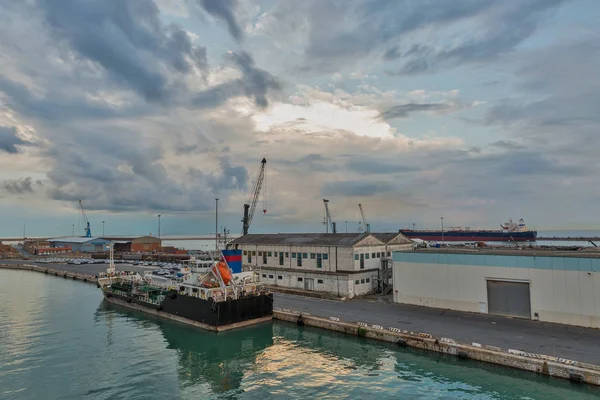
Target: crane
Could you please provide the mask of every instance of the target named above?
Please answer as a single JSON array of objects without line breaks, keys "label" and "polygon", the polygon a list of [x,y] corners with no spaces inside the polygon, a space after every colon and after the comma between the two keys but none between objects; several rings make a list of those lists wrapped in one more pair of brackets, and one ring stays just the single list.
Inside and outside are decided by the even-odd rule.
[{"label": "crane", "polygon": [[329,209],[328,205],[329,201],[328,199],[323,199],[326,214],[323,222],[326,226],[326,233],[330,232],[329,231],[329,226],[331,226],[332,233],[337,233],[336,230],[336,224],[332,219]]},{"label": "crane", "polygon": [[258,201],[261,189],[264,181],[265,189],[263,192],[263,212],[265,215],[267,211],[266,204],[266,178],[265,174],[266,170],[266,158],[263,158],[258,173],[251,190],[248,195],[247,203],[244,206],[244,213],[242,221],[243,223],[243,231],[242,235],[247,235]]},{"label": "crane", "polygon": [[82,200],[79,200],[79,203],[84,221],[86,225],[85,226],[85,237],[91,237],[91,230],[90,223],[84,210]]},{"label": "crane", "polygon": [[364,212],[361,204],[360,203],[358,204],[361,216],[362,222],[362,227],[361,224],[360,220],[359,222],[359,228],[360,230],[364,229],[367,231],[365,232],[370,232],[370,224],[367,223],[366,220]]}]

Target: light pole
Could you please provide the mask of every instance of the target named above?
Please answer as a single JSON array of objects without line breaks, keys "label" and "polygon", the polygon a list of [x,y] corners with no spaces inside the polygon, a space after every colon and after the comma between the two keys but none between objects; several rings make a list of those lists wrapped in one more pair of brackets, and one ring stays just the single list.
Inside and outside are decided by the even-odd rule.
[{"label": "light pole", "polygon": [[161,215],[159,213],[158,215],[158,236],[159,240],[161,236],[160,229],[160,219]]},{"label": "light pole", "polygon": [[442,235],[442,245],[444,245],[444,232],[443,223],[444,217],[441,217],[441,221]]},{"label": "light pole", "polygon": [[105,221],[102,221],[102,235],[104,238],[105,234]]},{"label": "light pole", "polygon": [[218,204],[219,198],[215,198],[216,204],[215,223],[215,255],[217,250],[218,252],[218,235],[219,237],[218,231],[219,233],[218,226]]},{"label": "light pole", "polygon": [[72,224],[72,236],[74,236],[74,224]]},{"label": "light pole", "polygon": [[348,221],[345,221],[345,232],[348,233],[348,230],[347,225]]}]

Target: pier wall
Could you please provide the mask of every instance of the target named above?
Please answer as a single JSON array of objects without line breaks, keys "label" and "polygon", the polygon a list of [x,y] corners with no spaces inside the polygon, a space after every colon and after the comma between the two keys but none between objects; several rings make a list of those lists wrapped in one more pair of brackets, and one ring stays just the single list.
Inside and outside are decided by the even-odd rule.
[{"label": "pier wall", "polygon": [[447,354],[454,355],[462,359],[470,359],[570,380],[596,385],[600,385],[600,367],[597,366],[540,354],[534,354],[521,351],[517,349],[504,349],[475,342],[470,344],[459,343],[451,338],[436,338],[428,333],[403,331],[395,328],[388,328],[378,325],[368,325],[360,322],[354,323],[342,321],[338,318],[333,316],[328,319],[292,310],[275,308],[273,319],[295,323],[302,326],[306,325],[343,333],[397,344],[402,347],[410,347]]},{"label": "pier wall", "polygon": [[[553,256],[532,256],[477,254],[452,254],[427,252],[399,253],[393,253],[394,264],[393,268],[394,302],[463,311],[504,315],[511,315],[498,312],[491,305],[489,282],[510,282],[527,284],[529,289],[529,303],[516,306],[530,309],[529,315],[512,315],[542,321],[596,328],[600,328],[600,258]],[[514,297],[505,301],[514,301]]]}]

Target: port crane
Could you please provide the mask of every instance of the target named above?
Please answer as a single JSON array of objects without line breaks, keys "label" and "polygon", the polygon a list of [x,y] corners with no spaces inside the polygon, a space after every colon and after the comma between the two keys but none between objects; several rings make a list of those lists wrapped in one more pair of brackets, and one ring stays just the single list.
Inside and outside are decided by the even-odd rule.
[{"label": "port crane", "polygon": [[336,224],[332,219],[331,214],[328,207],[329,201],[328,199],[323,199],[324,204],[325,208],[325,217],[323,223],[326,227],[326,233],[329,233],[329,226],[331,226],[332,233],[337,233],[336,228]]},{"label": "port crane", "polygon": [[253,218],[263,184],[264,184],[265,188],[263,191],[263,212],[265,215],[267,211],[266,196],[266,158],[263,158],[257,175],[251,190],[248,195],[247,203],[243,205],[244,211],[242,222],[243,222],[243,228],[242,235],[247,235],[251,223]]},{"label": "port crane", "polygon": [[367,233],[370,232],[370,225],[371,224],[367,223],[364,212],[362,206],[363,205],[359,203],[358,205],[360,212],[362,221],[362,225],[361,226],[361,221],[359,221],[359,230],[363,231],[362,230],[364,229]]},{"label": "port crane", "polygon": [[91,230],[90,223],[85,212],[83,205],[82,200],[79,200],[79,204],[81,209],[81,211],[85,224],[85,237],[91,237]]}]

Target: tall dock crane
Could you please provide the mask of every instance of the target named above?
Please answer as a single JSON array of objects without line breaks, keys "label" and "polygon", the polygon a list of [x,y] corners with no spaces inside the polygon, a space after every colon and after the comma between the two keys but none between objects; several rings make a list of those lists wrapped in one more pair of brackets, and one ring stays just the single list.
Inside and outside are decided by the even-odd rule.
[{"label": "tall dock crane", "polygon": [[90,223],[83,207],[82,200],[79,200],[79,204],[81,209],[82,214],[85,224],[85,237],[91,237],[91,230]]},{"label": "tall dock crane", "polygon": [[331,226],[332,233],[337,233],[336,228],[336,224],[332,219],[332,217],[328,207],[329,201],[328,199],[323,199],[326,214],[323,222],[326,226],[326,233],[329,233],[329,226]]},{"label": "tall dock crane", "polygon": [[263,212],[265,215],[267,211],[266,204],[266,167],[267,159],[263,157],[259,171],[251,191],[249,193],[247,202],[244,206],[244,213],[242,221],[243,223],[243,231],[242,235],[247,235],[251,223],[253,218],[260,194],[260,192],[264,182],[265,189],[263,192]]},{"label": "tall dock crane", "polygon": [[360,203],[358,204],[361,216],[362,222],[362,227],[360,221],[359,223],[359,229],[362,230],[364,229],[366,232],[370,232],[370,225],[371,224],[367,223],[364,212],[361,204]]}]

